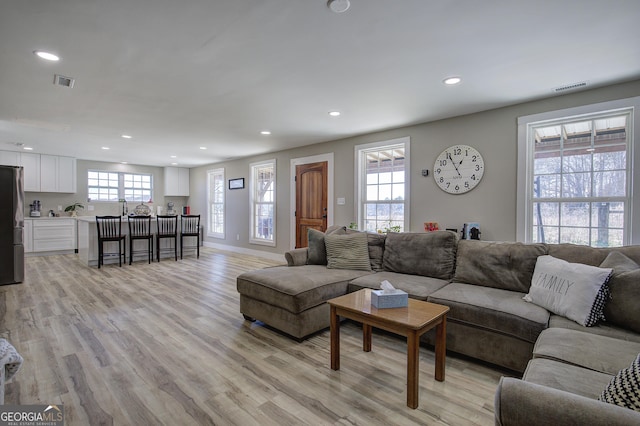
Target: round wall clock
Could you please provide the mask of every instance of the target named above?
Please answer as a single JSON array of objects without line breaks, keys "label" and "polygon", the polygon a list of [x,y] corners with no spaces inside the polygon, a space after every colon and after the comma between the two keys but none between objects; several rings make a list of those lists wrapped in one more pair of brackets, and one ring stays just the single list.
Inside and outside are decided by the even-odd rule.
[{"label": "round wall clock", "polygon": [[468,192],[478,185],[483,176],[484,170],[484,162],[480,153],[473,147],[466,145],[454,145],[443,151],[437,158],[434,164],[433,173],[435,181],[439,187],[447,193],[456,194],[462,194]]}]

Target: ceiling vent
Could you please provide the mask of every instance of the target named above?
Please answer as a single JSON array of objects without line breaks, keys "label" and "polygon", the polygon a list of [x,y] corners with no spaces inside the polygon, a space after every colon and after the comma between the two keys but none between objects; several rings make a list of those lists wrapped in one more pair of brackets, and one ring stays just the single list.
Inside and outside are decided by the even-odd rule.
[{"label": "ceiling vent", "polygon": [[553,92],[559,93],[567,91],[573,90],[584,87],[588,85],[588,81],[584,81],[582,82],[578,82],[561,86],[552,89]]},{"label": "ceiling vent", "polygon": [[57,85],[69,88],[73,88],[75,83],[75,79],[68,77],[56,74],[54,76],[54,84]]}]

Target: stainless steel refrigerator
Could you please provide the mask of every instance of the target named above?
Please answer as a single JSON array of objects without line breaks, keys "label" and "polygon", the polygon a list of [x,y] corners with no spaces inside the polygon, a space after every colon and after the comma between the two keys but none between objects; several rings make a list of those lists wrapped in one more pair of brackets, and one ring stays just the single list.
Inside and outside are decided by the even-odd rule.
[{"label": "stainless steel refrigerator", "polygon": [[24,282],[24,252],[23,237],[24,215],[24,190],[23,167],[0,166],[0,285]]}]

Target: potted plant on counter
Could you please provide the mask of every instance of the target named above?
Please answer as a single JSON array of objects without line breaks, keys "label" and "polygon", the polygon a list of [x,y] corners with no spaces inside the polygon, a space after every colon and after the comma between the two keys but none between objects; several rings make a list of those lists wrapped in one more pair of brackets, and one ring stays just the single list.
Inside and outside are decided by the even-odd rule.
[{"label": "potted plant on counter", "polygon": [[76,217],[77,215],[77,210],[84,209],[84,207],[81,203],[77,202],[73,204],[68,206],[65,208],[65,212],[70,212],[70,214],[72,217]]}]

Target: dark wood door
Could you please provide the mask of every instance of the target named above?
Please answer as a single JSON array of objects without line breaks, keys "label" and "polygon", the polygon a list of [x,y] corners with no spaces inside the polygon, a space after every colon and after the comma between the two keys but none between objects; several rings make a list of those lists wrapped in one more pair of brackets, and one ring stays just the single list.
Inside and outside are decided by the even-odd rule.
[{"label": "dark wood door", "polygon": [[307,233],[310,228],[325,232],[327,225],[327,187],[328,161],[315,163],[305,164],[296,166],[296,248],[308,247],[308,238]]}]

